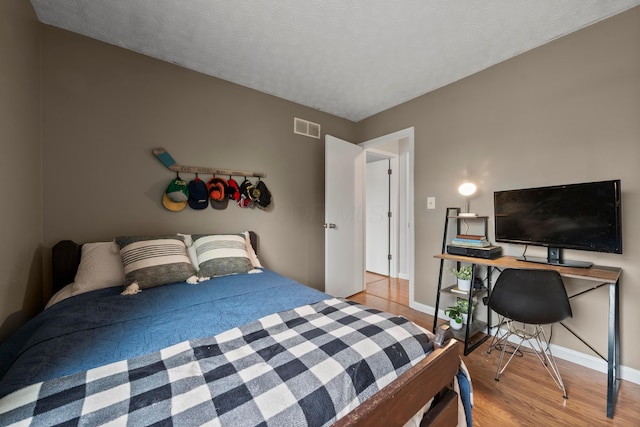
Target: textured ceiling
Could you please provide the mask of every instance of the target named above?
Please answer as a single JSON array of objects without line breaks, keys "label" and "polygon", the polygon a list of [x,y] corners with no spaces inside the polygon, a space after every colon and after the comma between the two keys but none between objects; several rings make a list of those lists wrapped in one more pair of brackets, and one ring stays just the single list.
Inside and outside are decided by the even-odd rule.
[{"label": "textured ceiling", "polygon": [[330,113],[355,122],[465,77],[557,38],[640,4],[639,0],[270,0],[31,0],[40,22],[84,35]]}]

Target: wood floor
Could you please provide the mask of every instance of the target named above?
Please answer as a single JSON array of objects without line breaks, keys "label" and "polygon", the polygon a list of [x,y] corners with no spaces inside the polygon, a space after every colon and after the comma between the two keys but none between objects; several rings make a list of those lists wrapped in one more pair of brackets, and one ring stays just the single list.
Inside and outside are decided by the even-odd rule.
[{"label": "wood floor", "polygon": [[[473,422],[475,427],[492,426],[640,426],[640,385],[622,380],[613,420],[606,417],[606,374],[595,371],[561,359],[556,359],[569,397],[566,401],[544,368],[533,354],[526,353],[522,358],[514,359],[498,383],[494,380],[499,354],[496,350],[487,355],[488,341],[463,359],[471,374],[474,394]],[[392,313],[402,315],[428,329],[432,327],[433,317],[409,308],[408,281],[393,279],[367,272],[367,290],[355,295],[349,299]]]}]

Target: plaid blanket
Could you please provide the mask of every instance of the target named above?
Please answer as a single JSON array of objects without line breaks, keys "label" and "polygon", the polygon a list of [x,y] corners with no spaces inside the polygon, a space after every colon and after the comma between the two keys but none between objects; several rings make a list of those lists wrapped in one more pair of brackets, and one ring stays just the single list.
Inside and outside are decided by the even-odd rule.
[{"label": "plaid blanket", "polygon": [[330,425],[425,357],[433,347],[427,336],[418,328],[405,319],[341,299],[331,299],[268,316],[209,338],[186,341],[151,354],[107,365],[76,374],[32,385],[4,397],[0,402],[0,425],[94,425],[103,424],[140,426],[145,425],[279,426],[300,425],[321,426]]}]

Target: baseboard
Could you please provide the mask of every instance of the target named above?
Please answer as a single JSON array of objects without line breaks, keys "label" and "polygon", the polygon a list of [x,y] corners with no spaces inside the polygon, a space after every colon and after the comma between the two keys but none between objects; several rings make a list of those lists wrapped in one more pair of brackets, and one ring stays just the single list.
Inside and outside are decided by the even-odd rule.
[{"label": "baseboard", "polygon": [[[608,363],[601,358],[582,353],[574,350],[551,344],[551,349],[553,353],[554,357],[570,361],[577,364],[593,369],[600,372],[607,373],[608,371]],[[620,367],[620,379],[631,382],[636,384],[640,384],[640,370],[623,366]]]},{"label": "baseboard", "polygon": [[406,280],[410,280],[410,278],[407,274],[403,273],[398,273],[398,278],[401,279]]},{"label": "baseboard", "polygon": [[[603,373],[608,373],[608,363],[603,359],[554,344],[551,344],[551,348],[554,358],[562,359]],[[640,370],[628,367],[622,366],[620,368],[620,379],[631,382],[636,384],[640,384]],[[520,340],[513,336],[508,340],[517,344]],[[521,344],[525,347],[530,348],[527,342]],[[495,327],[490,331],[493,335],[495,332]]]},{"label": "baseboard", "polygon": [[[410,307],[411,308],[416,310],[433,316],[435,311],[434,307],[429,306],[415,301],[410,301],[409,305]],[[442,314],[437,317],[440,317],[444,319],[444,313],[440,313]]]},{"label": "baseboard", "polygon": [[[591,369],[604,373],[608,373],[608,363],[600,358],[583,353],[567,348],[555,344],[551,344],[551,350],[554,356],[560,359],[566,360]],[[636,384],[640,384],[640,370],[622,365],[620,368],[620,379],[631,382]],[[435,308],[415,301],[410,301],[410,308],[414,309],[433,316],[435,312]],[[442,310],[439,310],[438,317],[442,319],[447,319]],[[526,342],[522,345],[529,347]],[[495,328],[490,332],[495,333]],[[511,341],[515,341],[514,337]]]}]

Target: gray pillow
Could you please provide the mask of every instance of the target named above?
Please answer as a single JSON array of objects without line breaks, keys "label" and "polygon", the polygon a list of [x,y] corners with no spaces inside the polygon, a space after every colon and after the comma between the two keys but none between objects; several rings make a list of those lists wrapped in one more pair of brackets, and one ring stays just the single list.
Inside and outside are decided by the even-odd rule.
[{"label": "gray pillow", "polygon": [[120,248],[126,281],[125,287],[137,281],[140,289],[149,288],[177,282],[184,282],[190,277],[195,275],[195,269],[190,260],[184,240],[181,236],[173,235],[169,236],[120,236],[115,239]]},{"label": "gray pillow", "polygon": [[212,277],[247,273],[254,269],[246,247],[246,238],[244,234],[226,234],[224,235],[192,235],[193,243],[195,247],[197,255],[199,267],[199,275],[202,277]]}]

